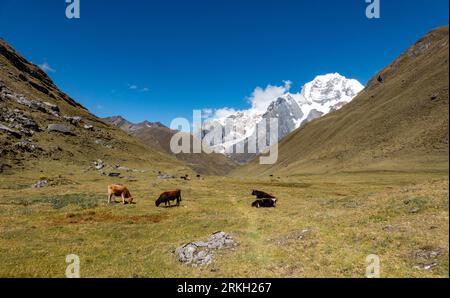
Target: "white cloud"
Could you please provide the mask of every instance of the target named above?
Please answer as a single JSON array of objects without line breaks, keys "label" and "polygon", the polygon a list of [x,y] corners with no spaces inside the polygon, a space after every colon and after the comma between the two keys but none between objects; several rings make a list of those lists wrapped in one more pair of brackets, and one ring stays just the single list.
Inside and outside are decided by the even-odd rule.
[{"label": "white cloud", "polygon": [[47,73],[51,72],[53,73],[57,71],[51,67],[48,62],[45,61],[45,62],[37,66],[43,70],[43,71]]},{"label": "white cloud", "polygon": [[128,84],[128,88],[131,90],[132,90],[143,92],[147,92],[151,90],[147,87],[140,88],[138,85],[134,84]]},{"label": "white cloud", "polygon": [[264,89],[260,87],[255,88],[252,94],[248,99],[251,104],[252,104],[252,108],[259,112],[265,112],[272,101],[283,95],[290,90],[292,83],[291,81],[283,81],[284,85],[282,86],[277,86],[269,85]]},{"label": "white cloud", "polygon": [[238,111],[234,110],[236,109],[230,108],[224,107],[226,108],[216,109],[214,112],[214,116],[212,117],[216,119],[218,118],[222,118],[227,117],[236,113]]},{"label": "white cloud", "polygon": [[279,97],[283,96],[291,89],[292,82],[288,80],[283,82],[283,86],[278,86],[268,85],[264,88],[260,87],[256,87],[252,93],[247,99],[251,106],[249,109],[243,110],[237,110],[233,108],[226,107],[218,109],[203,109],[203,113],[207,119],[213,120],[214,119],[225,118],[239,112],[245,113],[248,112],[254,113],[255,112],[260,113],[264,113],[267,109],[270,104]]}]

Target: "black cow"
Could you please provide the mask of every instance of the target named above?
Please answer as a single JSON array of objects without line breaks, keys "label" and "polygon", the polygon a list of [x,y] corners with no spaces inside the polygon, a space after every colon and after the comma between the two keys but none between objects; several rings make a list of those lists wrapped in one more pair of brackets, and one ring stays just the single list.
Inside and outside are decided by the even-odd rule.
[{"label": "black cow", "polygon": [[155,202],[156,207],[159,207],[163,202],[165,205],[165,206],[169,205],[170,207],[170,202],[176,200],[177,206],[179,206],[181,201],[182,201],[181,194],[181,190],[177,189],[178,190],[169,191],[162,193],[159,197]]},{"label": "black cow", "polygon": [[254,190],[253,189],[252,195],[257,197],[257,199],[273,199],[276,198],[272,195],[262,191]]},{"label": "black cow", "polygon": [[274,209],[276,207],[277,199],[273,198],[274,199],[266,199],[268,198],[264,199],[257,200],[252,203],[252,207],[260,208],[261,207],[265,208],[269,208],[273,207]]}]

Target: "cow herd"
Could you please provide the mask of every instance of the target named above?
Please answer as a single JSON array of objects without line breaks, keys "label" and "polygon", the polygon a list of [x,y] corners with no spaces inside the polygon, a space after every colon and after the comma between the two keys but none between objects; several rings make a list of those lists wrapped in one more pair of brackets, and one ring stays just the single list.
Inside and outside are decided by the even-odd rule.
[{"label": "cow herd", "polygon": [[[127,187],[121,184],[113,184],[108,186],[108,204],[110,204],[113,197],[121,197],[122,201],[122,205],[126,203],[131,204],[133,203],[133,197]],[[272,195],[262,191],[257,190],[253,190],[252,195],[256,197],[256,199],[251,205],[252,207],[261,208],[261,207],[265,208],[276,207],[277,199],[276,197]],[[162,193],[155,202],[156,208],[163,204],[167,207],[171,207],[171,202],[175,201],[176,206],[180,206],[180,202],[182,201],[181,192],[180,188],[175,190],[167,191]]]}]

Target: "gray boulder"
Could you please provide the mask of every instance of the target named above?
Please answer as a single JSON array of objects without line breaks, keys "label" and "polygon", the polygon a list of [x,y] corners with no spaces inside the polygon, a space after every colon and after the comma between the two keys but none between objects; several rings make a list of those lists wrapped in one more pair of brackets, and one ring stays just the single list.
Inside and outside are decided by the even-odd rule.
[{"label": "gray boulder", "polygon": [[58,124],[49,124],[47,128],[48,131],[50,132],[54,132],[61,133],[65,135],[74,135],[74,134],[70,128],[64,125]]},{"label": "gray boulder", "polygon": [[17,138],[20,138],[21,136],[20,132],[10,128],[2,124],[0,124],[0,131],[3,131],[11,135],[12,135]]}]

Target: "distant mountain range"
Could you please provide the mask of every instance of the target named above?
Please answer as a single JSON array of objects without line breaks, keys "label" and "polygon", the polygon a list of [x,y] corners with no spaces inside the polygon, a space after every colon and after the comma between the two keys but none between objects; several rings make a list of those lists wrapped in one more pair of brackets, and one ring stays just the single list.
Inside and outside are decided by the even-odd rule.
[{"label": "distant mountain range", "polygon": [[[278,140],[282,139],[291,132],[311,121],[322,116],[339,109],[353,100],[352,99],[365,87],[355,79],[348,79],[337,73],[323,75],[318,76],[312,81],[304,85],[300,93],[287,93],[279,97],[274,99],[265,112],[260,112],[254,109],[239,111],[228,116],[216,119],[211,119],[205,123],[203,130],[203,134],[207,134],[211,130],[211,126],[219,124],[224,127],[227,123],[231,123],[235,128],[235,133],[232,140],[223,138],[223,143],[211,147],[217,152],[226,153],[232,147],[239,145],[245,147],[247,153],[247,139],[254,134],[257,126],[260,122],[270,118],[278,118]],[[231,158],[240,163],[248,162],[256,154],[226,154]]]},{"label": "distant mountain range", "polygon": [[[103,118],[104,121],[117,127],[140,140],[152,148],[170,155],[173,155],[179,160],[182,161],[197,172],[201,174],[220,175],[225,175],[235,168],[238,165],[224,155],[215,153],[211,154],[202,153],[196,154],[189,154],[183,153],[174,155],[170,149],[170,141],[173,136],[180,131],[171,130],[171,129],[158,122],[152,122],[146,121],[139,123],[132,123],[120,116],[112,116],[114,117]],[[191,144],[194,137],[190,134]]]}]

